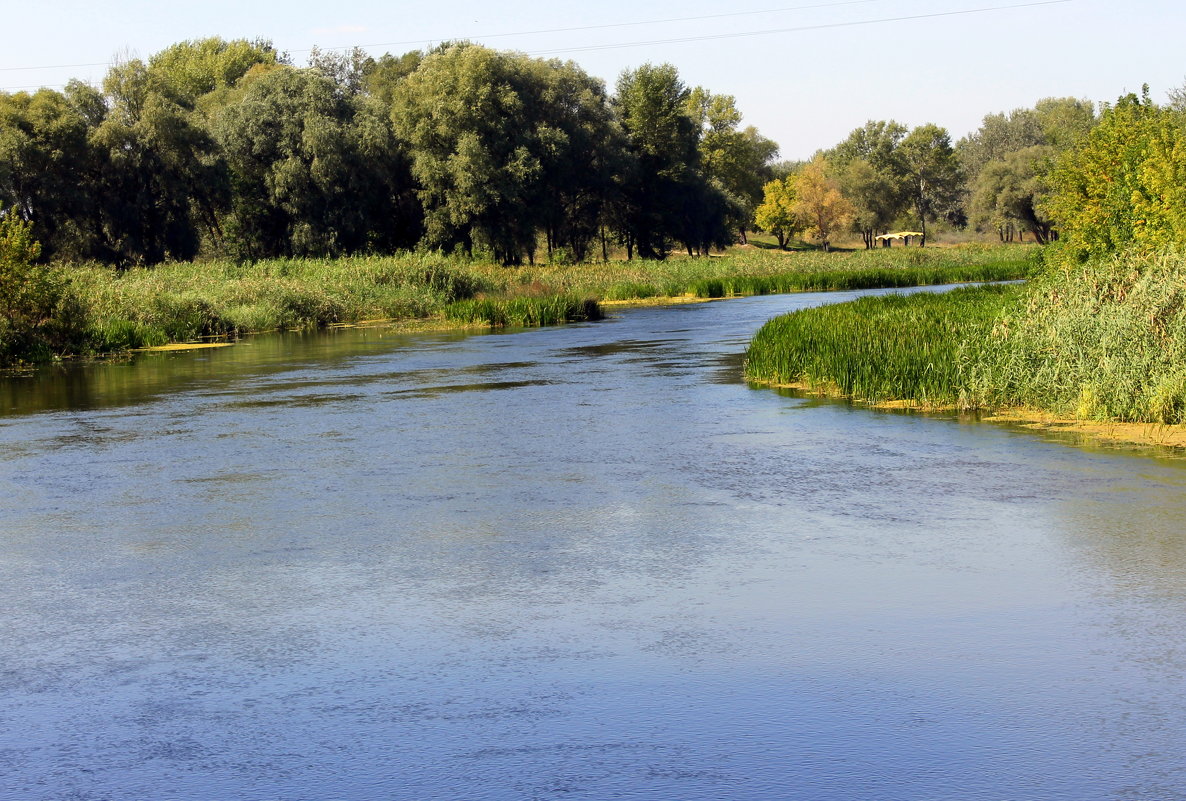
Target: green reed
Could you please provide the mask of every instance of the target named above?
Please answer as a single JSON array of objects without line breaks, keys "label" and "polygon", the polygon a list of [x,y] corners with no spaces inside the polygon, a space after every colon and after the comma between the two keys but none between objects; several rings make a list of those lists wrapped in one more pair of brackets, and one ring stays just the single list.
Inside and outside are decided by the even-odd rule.
[{"label": "green reed", "polygon": [[746,375],[749,380],[782,384],[797,383],[869,402],[900,400],[927,406],[969,406],[974,402],[969,390],[970,374],[981,359],[981,350],[1003,309],[1025,291],[1021,286],[965,287],[941,294],[923,293],[862,298],[856,301],[801,310],[769,321],[755,336],[746,354]]}]

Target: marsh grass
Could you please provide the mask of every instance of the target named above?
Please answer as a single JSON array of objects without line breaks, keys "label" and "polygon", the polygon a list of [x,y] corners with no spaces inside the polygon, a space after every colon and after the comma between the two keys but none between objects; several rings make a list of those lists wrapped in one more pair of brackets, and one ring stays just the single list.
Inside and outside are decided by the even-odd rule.
[{"label": "marsh grass", "polygon": [[938,295],[887,296],[804,310],[771,321],[757,333],[747,354],[746,376],[756,381],[807,386],[870,402],[901,401],[927,406],[1036,410],[1066,419],[1176,425],[1186,423],[1186,252],[1171,249],[1160,253],[1116,256],[1080,264],[1055,259],[1027,286],[965,288]]},{"label": "marsh grass", "polygon": [[1169,250],[1154,254],[1119,256],[1079,264],[1053,265],[1032,282],[1022,300],[999,318],[973,377],[971,391],[980,404],[995,407],[1021,406],[1042,409],[1059,415],[1086,420],[1186,424],[1186,251]]},{"label": "marsh grass", "polygon": [[281,259],[247,263],[220,261],[163,264],[149,269],[116,270],[94,265],[68,266],[71,330],[46,355],[105,353],[212,337],[236,337],[248,333],[309,328],[371,320],[438,320],[450,325],[531,326],[595,319],[601,314],[595,301],[694,296],[709,297],[807,290],[908,285],[1020,277],[1030,271],[1031,250],[1017,247],[976,246],[822,254],[817,252],[784,253],[741,247],[722,257],[568,265],[546,264],[513,268],[466,261],[432,253],[334,259]]},{"label": "marsh grass", "polygon": [[971,372],[979,362],[993,327],[1005,308],[1025,290],[1016,284],[961,288],[941,294],[888,295],[801,310],[769,321],[757,332],[746,354],[746,375],[749,380],[777,384],[797,384],[868,402],[905,401],[927,407],[966,406],[973,404],[969,391]]}]

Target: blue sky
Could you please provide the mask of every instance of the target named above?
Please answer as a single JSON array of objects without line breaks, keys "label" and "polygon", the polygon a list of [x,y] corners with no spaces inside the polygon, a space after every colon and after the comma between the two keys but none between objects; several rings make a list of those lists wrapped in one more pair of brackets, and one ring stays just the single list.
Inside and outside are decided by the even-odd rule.
[{"label": "blue sky", "polygon": [[[98,82],[113,56],[147,56],[177,41],[208,36],[268,38],[302,65],[310,47],[367,46],[372,54],[399,53],[448,38],[470,38],[492,46],[573,60],[611,85],[622,70],[648,62],[675,64],[687,83],[736,96],[746,121],[780,143],[784,158],[807,158],[817,149],[833,145],[866,120],[893,118],[912,126],[932,121],[948,128],[955,139],[976,128],[984,114],[1030,105],[1042,97],[1067,96],[1109,101],[1148,82],[1156,100],[1186,81],[1186,52],[1179,41],[1186,28],[1186,4],[1164,0],[1082,0],[978,12],[973,10],[1020,4],[1023,0],[748,0],[731,5],[701,0],[674,2],[608,0],[598,3],[456,0],[411,3],[341,0],[331,3],[302,0],[213,0],[186,4],[122,0],[105,3],[45,0],[6,8],[0,35],[0,89],[63,85],[71,77]],[[12,69],[96,63],[50,69]]]}]

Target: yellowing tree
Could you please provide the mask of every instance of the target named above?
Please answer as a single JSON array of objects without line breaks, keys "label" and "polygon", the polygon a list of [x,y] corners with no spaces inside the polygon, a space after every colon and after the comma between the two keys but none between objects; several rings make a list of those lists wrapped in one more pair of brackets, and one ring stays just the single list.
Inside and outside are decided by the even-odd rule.
[{"label": "yellowing tree", "polygon": [[776,179],[765,184],[763,188],[764,200],[755,210],[755,223],[758,228],[774,235],[777,239],[781,249],[786,249],[787,240],[801,227],[795,209],[796,199],[795,176],[791,175],[783,179]]},{"label": "yellowing tree", "polygon": [[855,210],[851,202],[844,197],[837,182],[830,174],[828,162],[823,156],[816,156],[797,177],[796,185],[797,195],[794,206],[795,213],[808,235],[820,242],[826,253],[830,248],[831,235],[853,222]]}]

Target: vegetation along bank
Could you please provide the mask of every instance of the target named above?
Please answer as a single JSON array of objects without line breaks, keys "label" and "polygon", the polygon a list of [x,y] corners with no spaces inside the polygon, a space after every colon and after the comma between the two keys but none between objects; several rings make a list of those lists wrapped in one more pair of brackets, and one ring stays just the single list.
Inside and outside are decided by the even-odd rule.
[{"label": "vegetation along bank", "polygon": [[[1045,250],[1035,278],[1023,287],[966,289],[939,296],[886,297],[803,311],[771,321],[754,339],[748,352],[747,375],[754,381],[801,386],[870,402],[1007,411],[1015,417],[1051,416],[1057,419],[1166,426],[1186,424],[1186,181],[1186,111],[1179,103],[1161,107],[1145,97],[1128,96],[1104,110],[1099,125],[1079,144],[1050,166],[1045,206],[1061,223],[1061,240]],[[1174,432],[1153,432],[1153,438],[1183,444]]]}]

